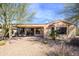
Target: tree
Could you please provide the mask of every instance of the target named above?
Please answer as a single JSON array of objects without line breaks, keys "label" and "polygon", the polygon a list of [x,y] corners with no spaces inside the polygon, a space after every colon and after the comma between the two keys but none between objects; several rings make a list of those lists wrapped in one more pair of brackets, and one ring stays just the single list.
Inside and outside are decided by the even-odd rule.
[{"label": "tree", "polygon": [[64,14],[66,19],[71,22],[77,26],[78,26],[79,22],[79,3],[72,3],[70,4],[64,4],[64,9],[62,13]]},{"label": "tree", "polygon": [[9,39],[13,38],[12,37],[12,21],[16,21],[17,22],[16,20],[20,20],[18,21],[23,20],[27,17],[25,16],[28,16],[27,18],[28,20],[31,16],[32,17],[33,14],[32,13],[29,17],[28,15],[30,14],[27,12],[28,4],[24,4],[20,3],[22,4],[18,3],[1,3],[0,6],[0,21],[2,29],[3,37],[4,40],[6,36],[9,36]]},{"label": "tree", "polygon": [[65,18],[65,19],[69,21],[75,25],[77,29],[76,30],[76,34],[78,34],[79,32],[78,28],[79,26],[79,3],[69,3],[71,4],[68,3],[66,4],[64,4],[64,10],[60,12],[62,13],[60,14],[64,14]]}]

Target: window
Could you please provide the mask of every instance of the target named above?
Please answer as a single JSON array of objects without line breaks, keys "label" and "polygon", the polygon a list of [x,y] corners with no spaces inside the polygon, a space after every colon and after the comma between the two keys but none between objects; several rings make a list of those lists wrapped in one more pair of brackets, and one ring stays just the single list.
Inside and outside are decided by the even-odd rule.
[{"label": "window", "polygon": [[66,34],[67,32],[67,27],[57,27],[57,33],[60,34]]}]

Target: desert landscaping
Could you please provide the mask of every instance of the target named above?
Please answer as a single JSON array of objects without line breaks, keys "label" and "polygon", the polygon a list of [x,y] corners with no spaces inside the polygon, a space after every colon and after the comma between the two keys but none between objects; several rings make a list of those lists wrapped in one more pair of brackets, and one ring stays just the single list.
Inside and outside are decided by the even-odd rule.
[{"label": "desert landscaping", "polygon": [[37,3],[38,4],[32,3],[0,3],[0,56],[79,56],[79,4],[74,4],[76,3],[70,4],[66,4],[60,3],[56,4],[52,3],[51,4],[45,3],[47,4]]},{"label": "desert landscaping", "polygon": [[79,55],[79,50],[78,52],[79,48],[77,47],[74,48],[73,46],[69,46],[63,45],[63,48],[61,48],[61,44],[55,41],[51,40],[45,40],[45,41],[41,39],[43,38],[37,37],[17,37],[17,39],[14,38],[13,40],[7,40],[5,45],[0,46],[0,56],[56,56],[69,55],[73,56],[74,55]]}]

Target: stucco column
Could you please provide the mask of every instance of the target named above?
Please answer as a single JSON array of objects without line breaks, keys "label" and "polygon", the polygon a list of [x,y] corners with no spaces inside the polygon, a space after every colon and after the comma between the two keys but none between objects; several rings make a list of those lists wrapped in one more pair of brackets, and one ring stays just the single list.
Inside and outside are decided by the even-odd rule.
[{"label": "stucco column", "polygon": [[21,35],[20,34],[20,28],[17,28],[17,36]]},{"label": "stucco column", "polygon": [[67,37],[68,39],[69,31],[69,26],[67,24]]},{"label": "stucco column", "polygon": [[27,33],[26,29],[27,30],[25,27],[25,37]]},{"label": "stucco column", "polygon": [[[54,28],[55,32],[57,30],[57,26],[55,26]],[[57,39],[56,32],[55,33],[55,39]]]},{"label": "stucco column", "polygon": [[45,26],[44,28],[44,38],[47,39],[48,35],[47,36],[48,32],[47,34],[48,30]]},{"label": "stucco column", "polygon": [[34,28],[34,37],[36,34],[36,28]]}]

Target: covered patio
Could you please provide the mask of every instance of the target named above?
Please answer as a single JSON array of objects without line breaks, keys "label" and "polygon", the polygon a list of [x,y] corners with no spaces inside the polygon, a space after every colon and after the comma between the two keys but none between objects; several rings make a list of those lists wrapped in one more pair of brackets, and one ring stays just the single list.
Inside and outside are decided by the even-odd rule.
[{"label": "covered patio", "polygon": [[44,33],[44,30],[43,25],[38,25],[40,26],[34,25],[29,25],[31,24],[27,25],[22,25],[24,24],[20,25],[16,25],[17,32],[17,36],[38,36],[43,37]]}]

